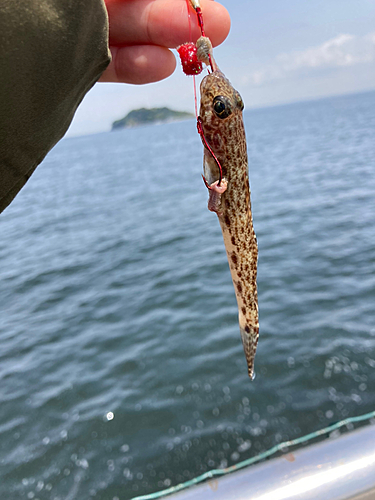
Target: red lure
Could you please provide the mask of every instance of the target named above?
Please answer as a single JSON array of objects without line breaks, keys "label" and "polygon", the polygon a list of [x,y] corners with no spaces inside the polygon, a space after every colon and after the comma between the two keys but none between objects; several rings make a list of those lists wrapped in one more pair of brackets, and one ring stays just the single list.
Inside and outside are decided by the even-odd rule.
[{"label": "red lure", "polygon": [[[197,48],[195,44],[191,42],[184,44],[177,48],[177,50],[180,56],[183,72],[187,75],[197,75],[201,73],[203,69],[203,63],[197,59]],[[199,5],[199,1],[191,2],[196,12],[198,23],[203,37],[205,36],[202,13],[201,9]],[[188,7],[189,23],[189,30],[191,36],[190,23],[189,0],[187,0]]]},{"label": "red lure", "polygon": [[203,63],[197,59],[197,48],[194,43],[190,42],[179,46],[177,50],[180,56],[183,72],[187,75],[197,75],[201,73],[203,69]]}]

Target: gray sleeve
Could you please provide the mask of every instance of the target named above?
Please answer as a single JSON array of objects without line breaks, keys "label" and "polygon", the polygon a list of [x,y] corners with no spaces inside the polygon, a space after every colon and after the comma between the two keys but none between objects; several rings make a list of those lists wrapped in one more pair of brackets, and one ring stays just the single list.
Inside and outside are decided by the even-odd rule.
[{"label": "gray sleeve", "polygon": [[1,62],[0,79],[0,212],[10,203],[51,148],[62,138],[70,124],[76,109],[84,96],[98,79],[110,61],[108,45],[108,20],[103,0],[12,0],[0,2],[0,58]]}]

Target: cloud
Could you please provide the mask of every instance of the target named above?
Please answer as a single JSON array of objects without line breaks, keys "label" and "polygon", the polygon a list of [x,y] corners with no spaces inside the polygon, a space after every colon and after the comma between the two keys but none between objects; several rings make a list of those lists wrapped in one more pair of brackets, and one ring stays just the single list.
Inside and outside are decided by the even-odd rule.
[{"label": "cloud", "polygon": [[259,86],[267,82],[301,74],[311,73],[326,68],[348,67],[360,64],[365,64],[375,62],[375,32],[373,32],[361,37],[349,34],[340,34],[334,38],[330,39],[318,46],[312,47],[302,51],[296,51],[287,53],[283,53],[277,56],[273,64],[265,66],[255,71],[244,77],[245,83],[255,86]]}]

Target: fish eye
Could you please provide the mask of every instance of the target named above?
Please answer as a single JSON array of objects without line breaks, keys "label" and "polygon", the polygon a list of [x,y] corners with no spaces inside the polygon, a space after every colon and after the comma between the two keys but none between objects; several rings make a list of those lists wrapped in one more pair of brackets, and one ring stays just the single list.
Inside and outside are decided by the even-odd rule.
[{"label": "fish eye", "polygon": [[225,97],[221,96],[218,96],[214,98],[213,104],[213,108],[215,113],[218,117],[222,119],[227,117],[231,114],[231,110],[230,105],[228,101]]}]

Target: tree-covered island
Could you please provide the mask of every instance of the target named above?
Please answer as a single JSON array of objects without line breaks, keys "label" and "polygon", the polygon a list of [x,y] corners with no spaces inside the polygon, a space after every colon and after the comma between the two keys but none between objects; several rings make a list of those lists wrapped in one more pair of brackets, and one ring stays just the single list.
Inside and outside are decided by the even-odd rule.
[{"label": "tree-covered island", "polygon": [[128,128],[158,122],[168,122],[189,119],[195,116],[191,113],[180,111],[175,111],[163,106],[162,108],[150,108],[152,109],[141,108],[130,112],[123,118],[112,123],[112,130],[123,128]]}]

